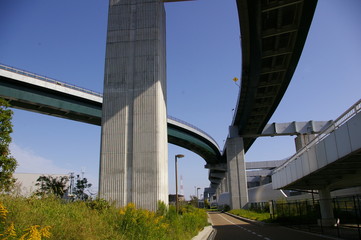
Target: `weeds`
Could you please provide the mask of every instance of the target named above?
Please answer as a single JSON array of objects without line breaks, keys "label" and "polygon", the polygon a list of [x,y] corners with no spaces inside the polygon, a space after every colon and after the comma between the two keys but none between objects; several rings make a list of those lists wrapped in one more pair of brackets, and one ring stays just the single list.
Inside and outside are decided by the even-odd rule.
[{"label": "weeds", "polygon": [[[22,231],[17,230],[15,226],[15,223],[8,220],[8,216],[9,212],[4,205],[0,202],[0,218],[1,220],[0,225],[1,231],[0,236],[4,240],[13,240],[17,239],[22,240],[40,240],[46,238],[50,238],[51,234],[49,230],[51,229],[51,226],[46,226],[42,227],[38,225],[34,225],[29,227]],[[17,236],[21,236],[18,239]]]},{"label": "weeds", "polygon": [[109,240],[156,239],[165,240],[170,239],[174,240],[190,239],[198,233],[203,227],[207,225],[207,216],[205,211],[191,206],[185,206],[180,209],[180,214],[176,214],[174,206],[167,207],[164,203],[159,203],[159,209],[155,212],[136,208],[135,204],[129,204],[125,207],[120,209],[113,206],[103,200],[98,200],[83,202],[81,201],[68,203],[54,197],[48,197],[43,199],[31,198],[13,197],[6,195],[0,195],[0,239],[6,239],[11,240],[20,239],[24,240],[31,239],[37,240],[44,239],[49,239],[76,240],[87,239],[95,240],[100,239]]},{"label": "weeds", "polygon": [[229,213],[246,218],[254,220],[266,222],[270,222],[271,221],[269,213],[261,213],[249,210],[241,209],[233,209],[235,210],[230,210]]}]

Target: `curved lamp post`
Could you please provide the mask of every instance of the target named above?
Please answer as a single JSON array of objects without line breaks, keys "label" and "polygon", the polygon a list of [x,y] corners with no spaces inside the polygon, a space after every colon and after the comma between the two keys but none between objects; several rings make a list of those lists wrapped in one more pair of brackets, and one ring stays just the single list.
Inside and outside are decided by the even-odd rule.
[{"label": "curved lamp post", "polygon": [[178,158],[182,158],[185,156],[182,154],[178,154],[176,155],[175,156],[175,172],[176,188],[176,213],[178,213],[178,178],[177,174],[178,176],[177,169],[177,162]]}]

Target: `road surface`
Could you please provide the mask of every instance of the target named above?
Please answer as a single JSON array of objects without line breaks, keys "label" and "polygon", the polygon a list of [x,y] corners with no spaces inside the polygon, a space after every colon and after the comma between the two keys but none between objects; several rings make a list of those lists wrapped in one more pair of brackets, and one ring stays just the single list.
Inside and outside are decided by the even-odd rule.
[{"label": "road surface", "polygon": [[299,231],[284,227],[276,225],[268,224],[259,224],[249,223],[230,216],[223,213],[213,212],[208,213],[212,223],[213,227],[216,231],[216,236],[215,234],[214,240],[238,240],[236,239],[245,240],[319,240],[330,239],[329,237],[316,235],[310,233],[304,232]]}]

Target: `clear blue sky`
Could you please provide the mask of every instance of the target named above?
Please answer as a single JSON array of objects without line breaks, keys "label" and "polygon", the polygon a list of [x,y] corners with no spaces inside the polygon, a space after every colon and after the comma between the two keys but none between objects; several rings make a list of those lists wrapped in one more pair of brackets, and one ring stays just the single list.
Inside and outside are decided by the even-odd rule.
[{"label": "clear blue sky", "polygon": [[[167,21],[167,68],[168,90],[168,114],[193,124],[210,134],[222,148],[231,122],[238,94],[238,87],[233,83],[232,78],[241,76],[241,61],[240,36],[235,0],[199,0],[194,2],[166,3]],[[12,66],[56,79],[102,93],[108,4],[107,0],[67,0],[57,1],[35,0],[1,0],[0,5],[0,63]],[[361,80],[360,76],[361,62],[361,0],[319,0],[314,18],[302,56],[288,90],[270,122],[282,122],[335,119],[360,98]],[[82,168],[92,183],[97,186],[99,163],[100,141],[100,127],[14,109],[14,127],[12,153],[19,162],[18,172],[49,173],[57,173],[80,172]],[[169,144],[169,191],[174,194],[174,155],[181,153],[186,157],[179,160],[179,175],[183,176],[184,191],[187,198],[194,193],[194,186],[203,188],[208,186],[208,172],[204,167],[205,161],[198,156],[184,149]],[[256,141],[246,155],[246,161],[276,160],[285,158],[294,153],[294,137],[267,137]]]}]

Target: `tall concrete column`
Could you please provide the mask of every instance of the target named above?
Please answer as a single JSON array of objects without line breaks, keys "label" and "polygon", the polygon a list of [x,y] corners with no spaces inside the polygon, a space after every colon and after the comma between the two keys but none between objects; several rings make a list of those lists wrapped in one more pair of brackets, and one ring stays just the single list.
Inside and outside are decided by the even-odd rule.
[{"label": "tall concrete column", "polygon": [[216,193],[215,193],[217,201],[218,203],[220,195],[222,193],[220,184],[216,190]]},{"label": "tall concrete column", "polygon": [[222,181],[221,185],[222,183],[222,188],[224,192],[229,192],[228,182],[227,175],[226,173],[226,175]]},{"label": "tall concrete column", "polygon": [[227,139],[227,167],[228,177],[229,186],[228,184],[230,194],[231,202],[231,209],[236,209],[243,208],[248,202],[248,195],[247,182],[245,160],[244,155],[244,151],[243,138],[239,137],[232,137],[232,134],[231,137]]},{"label": "tall concrete column", "polygon": [[221,193],[227,192],[226,187],[225,181],[226,179],[225,178],[221,180],[219,186]]},{"label": "tall concrete column", "polygon": [[298,151],[305,146],[316,137],[316,134],[299,134],[295,139],[296,152],[297,151]]},{"label": "tall concrete column", "polygon": [[110,0],[109,5],[108,27],[107,34],[102,123],[99,191],[100,197],[115,202],[117,206],[124,206],[132,201],[138,207],[154,210],[156,209],[158,199],[168,204],[168,176],[167,143],[166,85],[165,12],[163,0]]},{"label": "tall concrete column", "polygon": [[332,226],[335,224],[335,220],[333,210],[331,194],[329,188],[325,187],[327,188],[321,189],[319,191],[319,196],[320,206],[322,226]]}]

